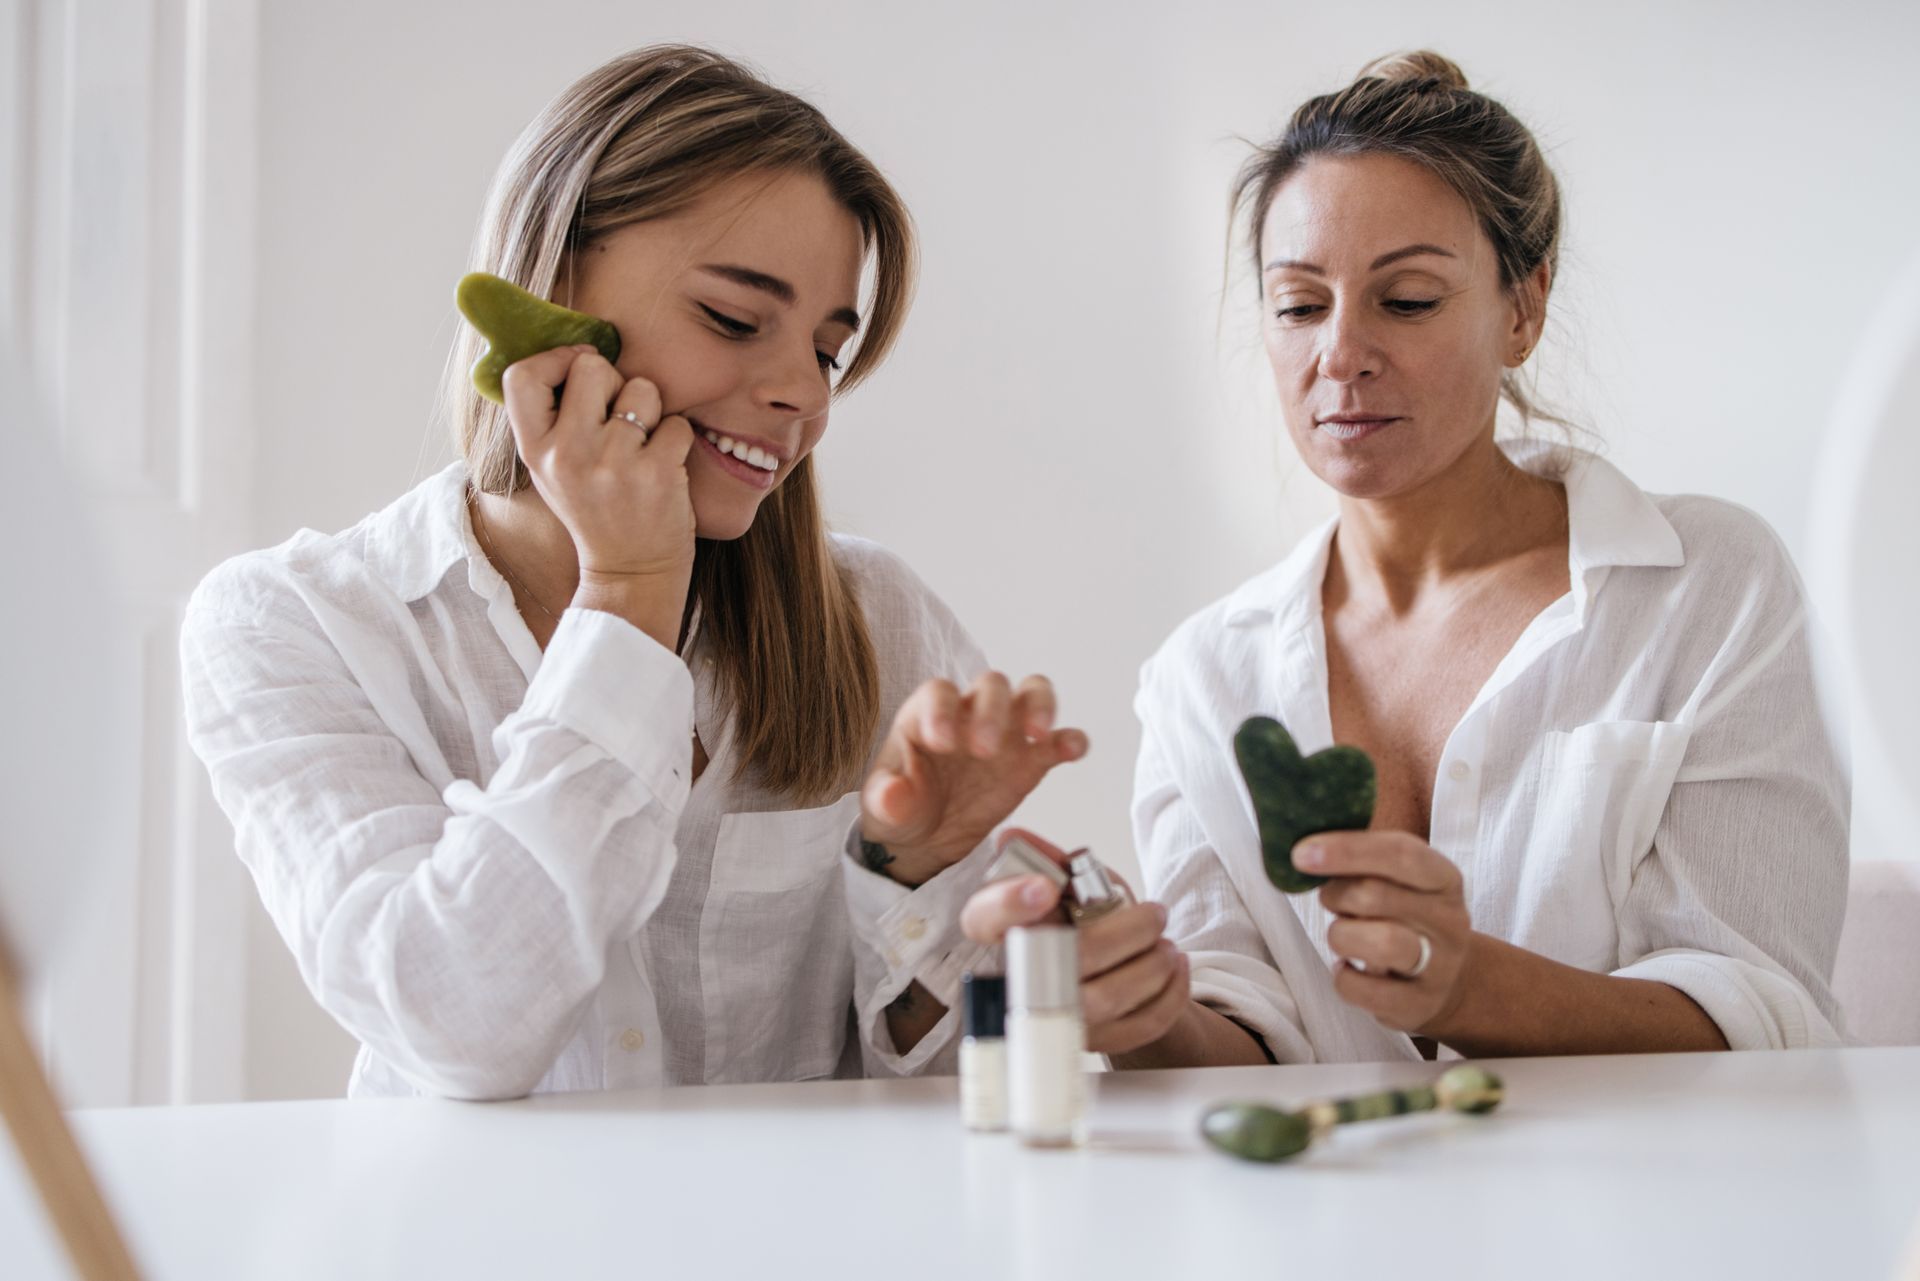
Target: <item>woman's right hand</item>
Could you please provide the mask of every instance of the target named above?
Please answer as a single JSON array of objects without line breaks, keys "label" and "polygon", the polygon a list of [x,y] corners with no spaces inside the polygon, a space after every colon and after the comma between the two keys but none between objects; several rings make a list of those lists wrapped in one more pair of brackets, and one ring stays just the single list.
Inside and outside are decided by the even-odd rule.
[{"label": "woman's right hand", "polygon": [[[579,561],[580,583],[572,604],[619,614],[671,650],[675,650],[690,583],[695,543],[695,521],[689,495],[686,460],[694,441],[690,423],[678,415],[664,417],[659,390],[647,379],[627,379],[592,346],[557,348],[515,363],[502,376],[504,399],[518,450],[538,493],[571,535]],[[644,431],[619,415],[632,411],[651,431]]]},{"label": "woman's right hand", "polygon": [[[1190,967],[1185,953],[1164,935],[1168,912],[1157,902],[1140,902],[1121,907],[1077,926],[1083,1012],[1089,1051],[1121,1055],[1158,1040],[1177,1024],[1191,1005]],[[973,894],[962,910],[961,925],[968,939],[984,945],[999,945],[1010,928],[1065,920],[1060,907],[1061,890],[1039,875],[1028,875],[991,882]],[[1030,832],[1017,832],[1065,868],[1068,854]],[[1002,843],[1018,829],[1009,829],[1001,836]]]}]

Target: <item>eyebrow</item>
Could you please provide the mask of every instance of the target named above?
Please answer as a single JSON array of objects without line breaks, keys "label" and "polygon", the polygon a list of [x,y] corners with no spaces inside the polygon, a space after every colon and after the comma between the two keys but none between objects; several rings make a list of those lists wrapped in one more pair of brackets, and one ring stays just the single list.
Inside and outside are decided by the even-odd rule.
[{"label": "eyebrow", "polygon": [[[1374,271],[1407,258],[1423,255],[1436,255],[1451,258],[1457,257],[1450,251],[1434,244],[1419,243],[1383,254],[1370,264],[1368,270]],[[1319,265],[1295,259],[1275,259],[1266,264],[1262,271],[1290,269],[1325,275],[1325,269]]]},{"label": "eyebrow", "polygon": [[[793,285],[783,279],[748,267],[724,264],[706,264],[700,270],[745,287],[765,293],[787,306],[795,305],[798,295]],[[861,318],[855,309],[842,307],[828,315],[828,320],[858,330],[861,324]]]}]

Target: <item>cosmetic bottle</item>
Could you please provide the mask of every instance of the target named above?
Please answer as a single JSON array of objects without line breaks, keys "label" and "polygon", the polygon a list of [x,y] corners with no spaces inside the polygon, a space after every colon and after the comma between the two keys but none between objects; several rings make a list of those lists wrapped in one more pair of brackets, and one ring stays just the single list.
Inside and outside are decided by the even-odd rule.
[{"label": "cosmetic bottle", "polygon": [[1085,849],[1073,852],[1069,862],[1070,886],[1065,898],[1067,914],[1075,925],[1096,919],[1133,902],[1132,896],[1089,851]]},{"label": "cosmetic bottle", "polygon": [[990,883],[1022,875],[1040,875],[1056,887],[1064,890],[1069,884],[1069,874],[1056,862],[1021,836],[1011,835],[1004,842],[998,856],[985,875],[985,882]]},{"label": "cosmetic bottle", "polygon": [[1007,935],[1007,988],[1008,1108],[1010,1128],[1025,1145],[1036,1147],[1072,1147],[1085,1140],[1086,1091],[1082,1061],[1085,1039],[1079,996],[1078,936],[1070,926],[1035,926],[1014,929]]},{"label": "cosmetic bottle", "polygon": [[967,973],[961,978],[962,1040],[959,1053],[960,1095],[963,1125],[969,1130],[989,1132],[1006,1130],[1008,1122],[1007,1107],[1006,980],[1002,977]]}]

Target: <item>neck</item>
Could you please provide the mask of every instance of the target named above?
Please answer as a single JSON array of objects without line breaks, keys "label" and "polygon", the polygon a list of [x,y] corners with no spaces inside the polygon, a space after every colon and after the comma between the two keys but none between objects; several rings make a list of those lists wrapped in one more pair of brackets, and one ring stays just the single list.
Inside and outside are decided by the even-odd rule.
[{"label": "neck", "polygon": [[578,557],[571,535],[533,487],[529,486],[509,495],[473,494],[469,503],[482,548],[504,576],[539,606],[558,616],[567,606],[579,585]]},{"label": "neck", "polygon": [[1563,487],[1521,470],[1499,449],[1489,431],[1443,471],[1410,491],[1379,499],[1341,498],[1333,553],[1336,571],[1354,588],[1377,593],[1395,612],[1410,608],[1426,591],[1479,572],[1554,539],[1564,541],[1567,524]]}]

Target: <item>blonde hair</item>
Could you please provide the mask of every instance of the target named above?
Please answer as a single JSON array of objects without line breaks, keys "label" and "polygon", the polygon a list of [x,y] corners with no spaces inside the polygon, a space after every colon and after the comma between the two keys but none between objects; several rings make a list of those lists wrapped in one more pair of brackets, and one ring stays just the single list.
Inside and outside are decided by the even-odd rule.
[{"label": "blonde hair", "polygon": [[[1532,133],[1500,103],[1471,89],[1459,66],[1437,52],[1417,51],[1390,55],[1370,62],[1344,90],[1311,98],[1295,111],[1280,138],[1256,150],[1243,166],[1233,187],[1231,205],[1236,218],[1244,218],[1256,273],[1260,269],[1262,224],[1269,207],[1284,182],[1313,156],[1393,155],[1424,165],[1463,197],[1496,252],[1502,286],[1511,289],[1527,280],[1542,264],[1556,272],[1563,225],[1559,185]],[[1503,375],[1499,389],[1525,423],[1537,418],[1571,427],[1562,417],[1544,410],[1515,370]]]},{"label": "blonde hair", "polygon": [[[555,98],[517,139],[496,176],[476,238],[470,269],[491,272],[544,297],[553,297],[562,265],[617,228],[672,215],[724,181],[752,173],[802,172],[818,176],[859,222],[875,271],[863,334],[834,394],[862,383],[884,359],[897,337],[912,293],[915,251],[911,219],[898,196],[873,164],[839,134],[816,108],[719,54],[692,46],[656,45],[628,53],[586,75]],[[762,785],[797,802],[816,799],[856,783],[872,745],[879,713],[879,681],[872,643],[850,581],[832,558],[809,456],[766,498],[749,531],[736,541],[700,540],[691,581],[721,698],[734,717],[739,775],[754,769]],[[504,410],[473,391],[467,373],[486,345],[477,333],[463,325],[448,364],[441,402],[475,490],[510,494],[529,483]]]}]

